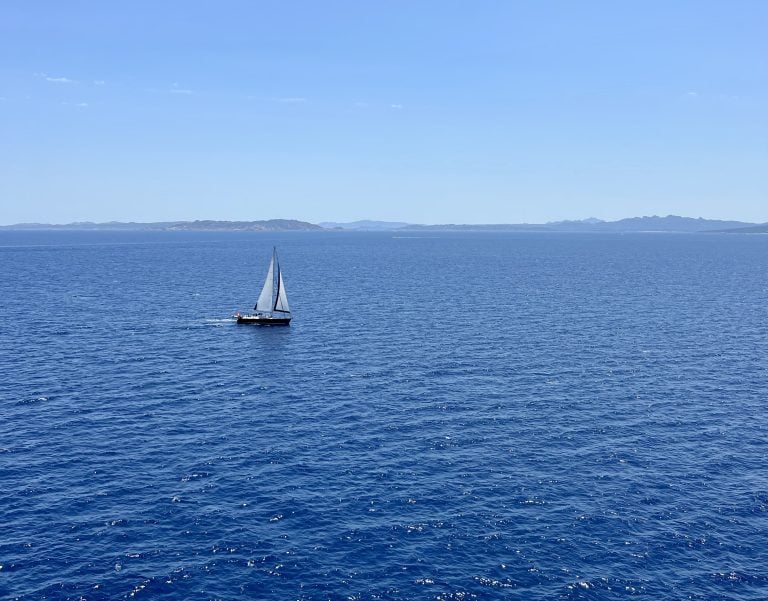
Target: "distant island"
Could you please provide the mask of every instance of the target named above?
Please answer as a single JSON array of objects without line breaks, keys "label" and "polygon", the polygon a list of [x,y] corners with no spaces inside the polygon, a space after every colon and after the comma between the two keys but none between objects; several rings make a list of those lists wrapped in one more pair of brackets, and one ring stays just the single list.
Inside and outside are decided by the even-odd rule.
[{"label": "distant island", "polygon": [[430,225],[368,220],[349,222],[322,222],[318,224],[289,219],[277,219],[253,221],[232,221],[210,220],[159,222],[142,223],[138,222],[107,222],[103,223],[81,222],[62,224],[25,223],[13,225],[0,226],[0,230],[57,230],[102,231],[235,231],[258,232],[307,231],[355,231],[359,232],[406,231],[458,231],[513,232],[569,232],[608,233],[651,233],[655,232],[670,233],[768,233],[768,223],[759,224],[732,220],[717,220],[669,215],[664,217],[656,216],[633,217],[614,221],[605,221],[594,218],[551,222],[540,224],[438,224]]},{"label": "distant island", "polygon": [[6,230],[65,230],[114,231],[118,230],[127,231],[247,231],[260,232],[283,231],[321,231],[325,229],[318,225],[302,221],[285,219],[273,219],[258,221],[227,221],[209,220],[158,222],[143,223],[139,222],[106,222],[102,223],[84,222],[78,222],[67,224],[55,224],[25,223],[0,227]]}]

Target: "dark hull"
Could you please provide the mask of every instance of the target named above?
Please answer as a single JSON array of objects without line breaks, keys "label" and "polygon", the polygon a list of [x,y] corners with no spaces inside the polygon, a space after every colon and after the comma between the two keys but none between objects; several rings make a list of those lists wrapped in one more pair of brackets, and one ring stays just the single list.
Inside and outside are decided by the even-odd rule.
[{"label": "dark hull", "polygon": [[256,316],[247,315],[243,316],[237,316],[237,324],[245,324],[265,326],[281,325],[286,326],[290,324],[291,318],[289,317],[285,318],[262,316]]}]

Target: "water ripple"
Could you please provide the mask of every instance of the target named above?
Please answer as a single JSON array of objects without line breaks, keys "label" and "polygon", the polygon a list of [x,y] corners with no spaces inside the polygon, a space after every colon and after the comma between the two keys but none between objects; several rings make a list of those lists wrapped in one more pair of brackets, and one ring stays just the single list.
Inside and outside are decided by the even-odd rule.
[{"label": "water ripple", "polygon": [[[17,599],[435,599],[718,599],[767,597],[768,481],[764,467],[768,448],[768,308],[768,249],[765,237],[691,236],[581,236],[458,234],[397,238],[375,234],[195,234],[5,233],[0,249],[0,399],[4,415],[0,425],[0,598]],[[260,260],[278,243],[296,316],[291,328],[239,328],[228,315],[252,304],[262,275]]]}]

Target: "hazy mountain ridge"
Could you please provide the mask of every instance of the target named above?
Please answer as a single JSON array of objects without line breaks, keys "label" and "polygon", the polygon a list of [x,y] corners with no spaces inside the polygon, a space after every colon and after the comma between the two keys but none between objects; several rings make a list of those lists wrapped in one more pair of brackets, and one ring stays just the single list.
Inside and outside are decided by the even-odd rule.
[{"label": "hazy mountain ridge", "polygon": [[360,220],[351,222],[320,222],[319,225],[326,229],[336,229],[362,231],[386,231],[399,229],[413,225],[406,222],[395,222],[371,220]]},{"label": "hazy mountain ridge", "polygon": [[664,231],[697,232],[711,231],[719,229],[734,228],[756,225],[752,223],[733,220],[715,220],[700,218],[694,218],[671,215],[660,217],[656,215],[623,219],[613,222],[604,222],[595,226],[601,229],[620,231]]},{"label": "hazy mountain ridge", "polygon": [[486,231],[543,232],[593,232],[618,233],[647,232],[692,233],[701,232],[724,233],[768,233],[768,225],[732,220],[718,220],[667,215],[663,217],[654,215],[628,218],[615,221],[604,221],[596,218],[558,221],[539,224],[440,224],[426,225],[370,220],[362,220],[351,222],[323,222],[317,224],[291,219],[279,219],[248,221],[205,220],[160,222],[79,222],[64,224],[25,223],[5,226],[0,226],[0,230],[82,230],[105,231],[328,231],[336,230],[355,231]]},{"label": "hazy mountain ridge", "polygon": [[577,221],[563,221],[540,224],[451,224],[422,226],[413,224],[402,229],[410,230],[485,231],[574,232],[627,232],[678,232],[682,233],[709,232],[755,227],[757,224],[732,220],[716,220],[669,215],[664,217],[654,215],[621,219],[617,221],[603,221],[593,218]]}]

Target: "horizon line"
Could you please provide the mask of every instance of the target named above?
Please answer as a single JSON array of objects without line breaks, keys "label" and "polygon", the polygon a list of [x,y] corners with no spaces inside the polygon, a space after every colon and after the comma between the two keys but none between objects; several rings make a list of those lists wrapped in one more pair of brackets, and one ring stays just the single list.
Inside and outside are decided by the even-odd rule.
[{"label": "horizon line", "polygon": [[522,225],[530,226],[572,223],[612,223],[632,219],[655,219],[677,218],[707,221],[716,221],[737,222],[749,225],[759,225],[768,224],[768,220],[764,221],[746,221],[736,218],[693,217],[674,214],[660,215],[654,214],[608,219],[590,217],[579,219],[562,219],[534,222],[521,221],[495,222],[488,221],[482,222],[452,222],[448,221],[427,223],[395,219],[377,219],[371,218],[353,219],[344,221],[328,219],[316,221],[307,221],[302,219],[292,218],[244,219],[216,219],[212,218],[196,219],[167,219],[151,221],[125,220],[92,221],[88,220],[79,220],[61,223],[30,221],[0,224],[2,228],[41,226],[61,227],[83,225],[118,225],[187,224],[201,222],[230,223],[255,223],[280,221],[299,222],[322,227],[323,222],[344,225],[365,222],[387,224],[404,224],[412,226],[499,226]]}]

